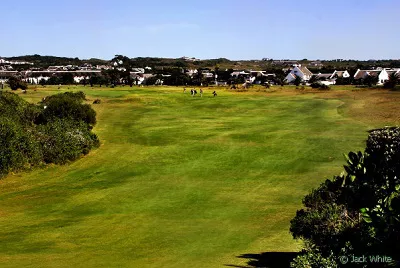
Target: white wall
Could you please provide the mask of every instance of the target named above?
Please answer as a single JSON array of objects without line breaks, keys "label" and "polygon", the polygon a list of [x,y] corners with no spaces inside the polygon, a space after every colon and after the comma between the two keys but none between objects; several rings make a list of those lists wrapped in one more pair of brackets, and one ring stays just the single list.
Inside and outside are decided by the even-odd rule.
[{"label": "white wall", "polygon": [[295,79],[291,74],[290,72],[285,78],[284,80],[285,80],[289,83],[293,82]]},{"label": "white wall", "polygon": [[86,78],[87,79],[89,79],[89,76],[84,77],[86,76],[74,76],[74,81],[75,83],[79,83]]},{"label": "white wall", "polygon": [[328,86],[331,85],[335,84],[335,81],[319,81],[319,83],[323,84]]},{"label": "white wall", "polygon": [[380,73],[378,77],[379,79],[378,84],[382,84],[386,82],[389,78],[389,76],[386,70],[384,68]]},{"label": "white wall", "polygon": [[293,68],[291,72],[293,74],[300,77],[302,80],[308,80],[304,75],[300,69],[299,69],[297,66]]},{"label": "white wall", "polygon": [[39,84],[42,79],[44,79],[46,82],[49,78],[50,80],[50,77],[46,77],[41,76],[37,77],[29,77],[22,80],[26,81],[28,83],[35,84]]}]

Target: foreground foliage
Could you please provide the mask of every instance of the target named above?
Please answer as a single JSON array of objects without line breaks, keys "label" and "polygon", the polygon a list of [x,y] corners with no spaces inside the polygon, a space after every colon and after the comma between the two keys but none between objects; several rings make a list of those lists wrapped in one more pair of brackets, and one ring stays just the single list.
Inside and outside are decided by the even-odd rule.
[{"label": "foreground foliage", "polygon": [[97,136],[91,130],[96,121],[96,115],[94,110],[88,105],[82,103],[85,97],[83,93],[67,93],[51,96],[38,105],[31,104],[25,101],[15,94],[1,91],[0,96],[0,176],[5,175],[11,171],[16,171],[37,166],[44,163],[55,163],[60,164],[77,159],[83,154],[87,154],[91,148],[99,146],[99,142]]},{"label": "foreground foliage", "polygon": [[400,259],[400,201],[400,128],[386,128],[370,131],[365,152],[351,152],[346,156],[348,165],[344,166],[346,173],[336,176],[331,180],[327,180],[304,198],[303,203],[306,208],[296,212],[296,216],[291,222],[290,230],[294,237],[304,239],[306,243],[305,255],[297,258],[292,267],[334,267],[332,260],[339,268],[341,264],[340,256],[386,256],[393,260],[382,263],[364,263],[360,264],[354,263],[347,264],[346,267],[388,267],[397,263]]}]

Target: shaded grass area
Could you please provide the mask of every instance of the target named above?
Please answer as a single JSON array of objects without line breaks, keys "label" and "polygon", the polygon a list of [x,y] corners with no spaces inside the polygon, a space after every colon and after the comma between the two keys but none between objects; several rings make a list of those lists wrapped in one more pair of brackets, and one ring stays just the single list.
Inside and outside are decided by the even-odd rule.
[{"label": "shaded grass area", "polygon": [[259,254],[243,254],[237,257],[248,261],[246,266],[242,265],[237,265],[227,264],[226,266],[230,267],[245,268],[253,267],[260,268],[258,267],[269,268],[290,268],[290,264],[293,260],[295,258],[299,255],[299,253],[293,252],[266,252]]},{"label": "shaded grass area", "polygon": [[[181,88],[163,87],[136,88],[122,87],[111,89],[104,88],[62,87],[61,91],[84,90],[90,102],[99,97],[102,103],[94,106],[98,114],[98,124],[94,129],[103,145],[78,161],[65,166],[50,166],[46,169],[10,176],[0,182],[0,260],[3,267],[187,267],[220,267],[225,264],[244,265],[235,257],[247,252],[289,252],[299,250],[300,244],[292,239],[288,231],[290,220],[301,206],[302,197],[312,188],[317,186],[325,179],[341,172],[344,161],[342,154],[352,150],[362,149],[369,129],[373,123],[368,124],[351,116],[349,109],[356,101],[348,96],[323,98],[312,94],[292,94],[238,93],[219,90],[217,99],[211,96],[212,89],[206,89],[203,98],[183,94]],[[59,92],[58,88],[49,87],[28,92],[24,97],[35,102],[47,95]]]}]

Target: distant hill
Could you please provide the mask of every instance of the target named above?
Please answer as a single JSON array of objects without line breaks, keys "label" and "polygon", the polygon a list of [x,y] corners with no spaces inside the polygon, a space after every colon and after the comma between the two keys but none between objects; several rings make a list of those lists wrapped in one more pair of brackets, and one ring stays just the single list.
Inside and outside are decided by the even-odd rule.
[{"label": "distant hill", "polygon": [[[224,69],[245,70],[265,70],[271,72],[280,71],[284,68],[290,67],[290,64],[282,64],[281,62],[270,59],[266,60],[241,60],[235,61],[224,58],[200,60],[193,60],[181,58],[168,58],[146,57],[138,57],[130,59],[133,66],[141,68],[148,66],[154,69],[171,68],[188,68],[192,69],[207,68],[212,70],[217,67],[222,70]],[[311,71],[317,73],[331,72],[334,70],[346,70],[368,69],[378,67],[391,68],[395,67],[400,69],[400,60],[371,60],[367,61],[345,60],[336,60],[330,61],[320,60],[322,66],[313,66],[311,60],[304,59],[296,62],[308,66]],[[103,65],[110,64],[111,60],[97,59],[95,58],[85,59],[50,56],[35,55],[31,55],[12,57],[7,57],[6,60],[14,60],[32,62],[36,68],[46,68],[50,66],[69,65],[74,65],[81,66],[86,63],[93,65]]]},{"label": "distant hill", "polygon": [[12,57],[8,57],[5,59],[10,60],[24,61],[34,63],[34,66],[38,68],[46,68],[50,66],[71,65],[81,66],[82,65],[86,63],[88,63],[94,65],[100,65],[105,64],[109,61],[98,59],[94,59],[82,60],[78,58],[59,57],[53,56],[43,56],[35,54],[36,55],[29,55]]}]

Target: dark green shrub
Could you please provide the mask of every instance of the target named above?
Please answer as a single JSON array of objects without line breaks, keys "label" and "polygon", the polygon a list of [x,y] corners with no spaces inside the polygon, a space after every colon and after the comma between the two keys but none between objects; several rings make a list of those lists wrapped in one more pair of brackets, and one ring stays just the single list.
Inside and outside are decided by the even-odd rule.
[{"label": "dark green shrub", "polygon": [[394,89],[399,82],[399,78],[400,79],[398,74],[394,73],[393,73],[389,75],[389,79],[384,83],[384,88],[393,89]]},{"label": "dark green shrub", "polygon": [[315,83],[310,84],[311,87],[315,89],[318,88],[320,88],[321,84],[322,83],[317,82],[313,82]]},{"label": "dark green shrub", "polygon": [[315,82],[310,85],[310,86],[315,89],[325,90],[329,90],[330,88],[330,87],[322,83],[318,82]]},{"label": "dark green shrub", "polygon": [[62,164],[76,159],[82,155],[86,154],[93,148],[99,146],[99,141],[96,135],[90,131],[96,121],[95,112],[88,104],[81,104],[86,97],[82,92],[61,94],[44,99],[40,105],[34,105],[25,101],[16,94],[5,92],[0,92],[0,177],[5,175],[11,171],[16,171],[29,168],[44,163],[53,163]]},{"label": "dark green shrub", "polygon": [[19,88],[23,90],[26,90],[27,88],[27,83],[23,81],[22,80],[22,79],[18,77],[13,76],[9,78],[7,82],[11,89],[13,90],[17,90]]},{"label": "dark green shrub", "polygon": [[320,90],[329,90],[330,88],[328,85],[324,84],[323,83],[320,87]]},{"label": "dark green shrub", "polygon": [[89,131],[85,123],[73,121],[70,119],[57,119],[38,126],[38,138],[43,154],[43,159],[45,163],[50,163],[63,164],[69,161],[72,161],[87,153],[94,147],[99,147],[99,142],[97,136]]},{"label": "dark green shrub", "polygon": [[[394,260],[400,261],[400,199],[400,127],[374,130],[370,132],[364,153],[360,152],[356,153],[351,152],[346,156],[348,165],[344,166],[346,172],[333,178],[333,180],[327,180],[318,188],[305,197],[303,201],[305,208],[296,212],[296,216],[291,222],[290,230],[294,237],[304,239],[308,245],[312,245],[303,259],[314,254],[320,254],[322,258],[345,256],[381,255],[390,257]],[[381,267],[388,267],[381,263]],[[299,265],[293,267],[304,267]]]},{"label": "dark green shrub", "polygon": [[85,100],[85,96],[83,92],[74,93],[68,92],[67,93],[59,94],[51,96],[42,101],[43,109],[41,113],[38,117],[36,123],[40,124],[44,124],[57,118],[60,119],[68,118],[77,121],[82,121],[86,123],[91,127],[96,124],[96,112],[92,109],[90,105],[81,103]]},{"label": "dark green shrub", "polygon": [[0,117],[5,118],[11,119],[20,123],[24,125],[28,124],[32,124],[35,118],[36,118],[40,111],[39,107],[36,106],[27,102],[14,93],[4,92],[0,92]]},{"label": "dark green shrub", "polygon": [[335,268],[339,267],[337,263],[336,262],[335,256],[331,255],[327,257],[322,256],[319,252],[310,250],[306,251],[305,251],[301,254],[295,258],[291,264],[291,267],[296,268],[315,268],[313,267],[320,268]]},{"label": "dark green shrub", "polygon": [[32,129],[25,129],[18,123],[6,118],[1,118],[0,121],[0,177],[11,171],[16,171],[33,166],[38,165],[41,161],[41,153],[39,144],[36,140]]}]

